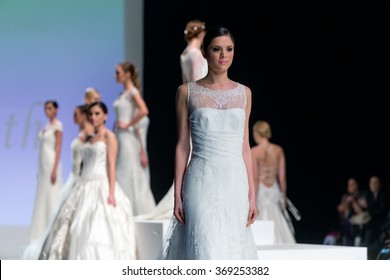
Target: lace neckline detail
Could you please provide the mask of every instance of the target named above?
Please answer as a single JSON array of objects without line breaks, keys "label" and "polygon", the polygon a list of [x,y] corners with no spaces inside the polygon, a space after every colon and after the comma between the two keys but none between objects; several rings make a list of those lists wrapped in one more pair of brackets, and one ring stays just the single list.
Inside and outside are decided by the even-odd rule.
[{"label": "lace neckline detail", "polygon": [[235,86],[231,88],[227,89],[213,89],[203,86],[196,82],[193,82],[196,86],[211,92],[222,93],[236,90],[241,85],[237,82],[235,82]]},{"label": "lace neckline detail", "polygon": [[244,86],[239,83],[236,83],[236,87],[230,89],[218,90],[210,89],[206,87],[200,85],[195,82],[190,82],[188,85],[188,103],[189,113],[191,113],[197,109],[202,108],[207,108],[221,110],[231,109],[236,108],[245,110],[246,106],[246,95]]}]

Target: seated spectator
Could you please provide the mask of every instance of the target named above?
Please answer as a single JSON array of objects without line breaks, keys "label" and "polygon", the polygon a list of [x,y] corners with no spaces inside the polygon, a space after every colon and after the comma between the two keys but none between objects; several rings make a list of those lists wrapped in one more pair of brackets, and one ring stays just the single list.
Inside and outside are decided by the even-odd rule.
[{"label": "seated spectator", "polygon": [[347,187],[347,192],[342,196],[341,201],[337,208],[340,218],[341,225],[342,245],[347,246],[359,246],[361,238],[362,230],[361,226],[357,224],[352,224],[350,218],[357,214],[361,213],[363,210],[361,203],[361,199],[365,195],[359,190],[359,186],[355,178],[348,178]]}]

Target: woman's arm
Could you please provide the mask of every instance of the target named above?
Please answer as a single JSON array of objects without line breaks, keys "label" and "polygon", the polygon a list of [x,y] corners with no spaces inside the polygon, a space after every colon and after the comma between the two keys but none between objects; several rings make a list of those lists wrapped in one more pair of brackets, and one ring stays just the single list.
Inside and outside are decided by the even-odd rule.
[{"label": "woman's arm", "polygon": [[249,198],[249,208],[247,220],[247,226],[250,226],[255,220],[257,215],[256,202],[255,193],[255,189],[253,175],[253,168],[251,151],[249,143],[249,119],[251,111],[251,91],[248,87],[244,87],[246,88],[246,98],[247,102],[246,109],[246,114],[244,132],[243,153],[243,157],[246,167],[248,180],[249,190],[248,194]]},{"label": "woman's arm", "polygon": [[57,180],[57,170],[59,165],[62,142],[62,139],[63,135],[62,130],[56,130],[55,133],[55,156],[53,168],[51,174],[51,183],[54,184]]},{"label": "woman's arm", "polygon": [[138,91],[135,92],[132,92],[128,100],[131,101],[130,97],[131,98],[133,99],[137,107],[136,112],[132,119],[127,123],[126,122],[118,121],[116,122],[116,126],[123,129],[128,129],[138,123],[143,117],[148,115],[149,111],[147,106],[144,100]]},{"label": "woman's arm", "polygon": [[286,207],[287,188],[286,173],[286,166],[285,155],[282,147],[280,147],[280,152],[278,166],[278,179],[282,195],[281,205],[283,209]]},{"label": "woman's arm", "polygon": [[107,155],[107,172],[109,183],[109,190],[108,203],[116,207],[115,192],[116,173],[115,168],[117,155],[118,145],[117,140],[115,136],[111,131],[107,131],[106,133]]},{"label": "woman's arm", "polygon": [[149,161],[148,156],[146,150],[146,143],[144,143],[143,138],[141,133],[142,133],[139,127],[136,127],[135,130],[135,134],[140,144],[140,161],[141,167],[145,169],[146,168],[149,166]]},{"label": "woman's arm", "polygon": [[148,107],[147,106],[144,100],[140,94],[141,93],[135,93],[137,94],[133,94],[132,97],[137,107],[136,113],[134,116],[127,125],[127,129],[132,126],[133,126],[139,122],[143,117],[148,115],[149,113]]},{"label": "woman's arm", "polygon": [[174,208],[174,214],[178,221],[183,224],[185,223],[185,219],[182,202],[182,196],[183,180],[190,152],[190,142],[188,120],[188,108],[187,106],[188,88],[186,83],[178,88],[176,96],[176,106],[177,128],[177,141],[175,155],[175,171],[174,194],[175,203]]}]

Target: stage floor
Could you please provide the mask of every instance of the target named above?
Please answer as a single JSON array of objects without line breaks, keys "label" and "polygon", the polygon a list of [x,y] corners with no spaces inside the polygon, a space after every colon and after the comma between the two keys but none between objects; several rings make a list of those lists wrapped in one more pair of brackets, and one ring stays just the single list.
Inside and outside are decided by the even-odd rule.
[{"label": "stage floor", "polygon": [[[362,247],[336,246],[312,244],[271,244],[270,234],[273,230],[269,223],[263,222],[254,227],[254,235],[256,236],[258,256],[260,260],[367,260],[367,247]],[[140,250],[142,254],[140,258],[144,260],[153,259],[159,250],[164,234],[169,222],[168,220],[161,220],[159,221],[138,221],[136,224],[138,235],[144,237],[140,242]],[[0,259],[5,260],[16,260],[20,259],[21,252],[28,242],[28,226],[2,226],[0,229]]]}]

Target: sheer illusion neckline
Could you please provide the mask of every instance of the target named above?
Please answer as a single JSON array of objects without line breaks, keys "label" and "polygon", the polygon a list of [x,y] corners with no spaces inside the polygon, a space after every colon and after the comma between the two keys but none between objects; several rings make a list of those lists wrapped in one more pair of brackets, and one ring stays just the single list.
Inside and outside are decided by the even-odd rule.
[{"label": "sheer illusion neckline", "polygon": [[218,92],[223,92],[235,90],[239,87],[239,83],[237,82],[235,82],[235,86],[231,88],[225,89],[212,89],[201,85],[197,82],[194,82],[195,85],[199,87],[207,90],[210,91],[220,93]]}]

